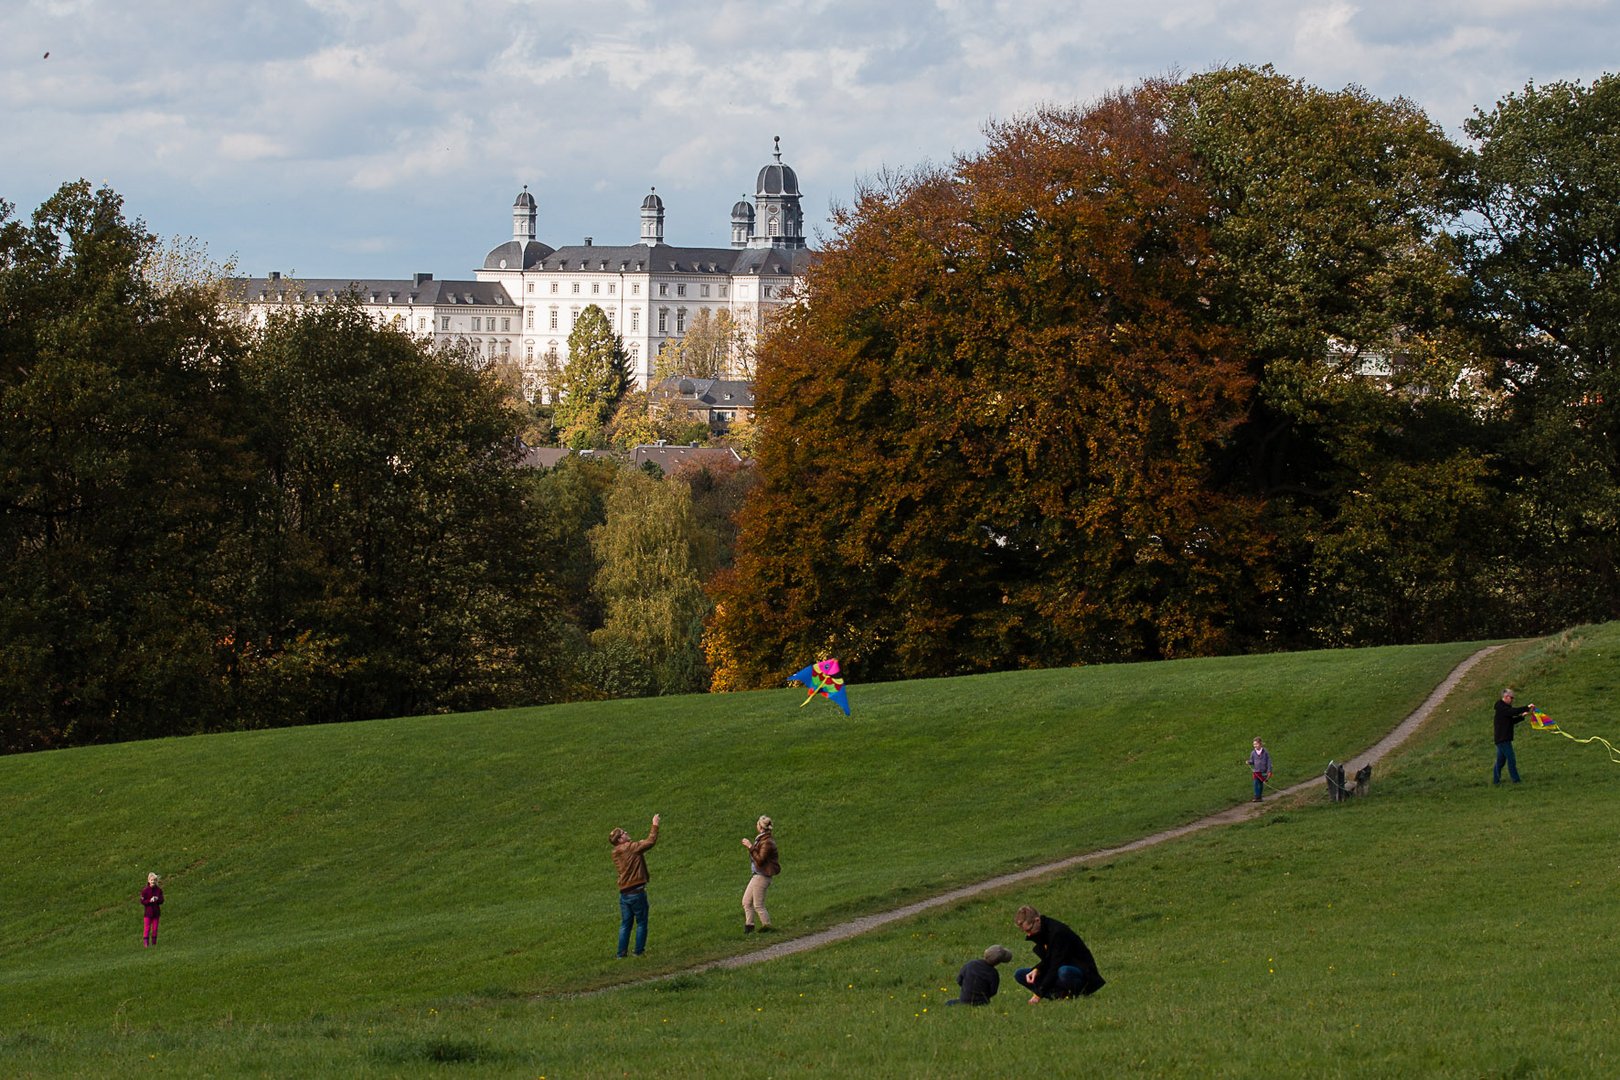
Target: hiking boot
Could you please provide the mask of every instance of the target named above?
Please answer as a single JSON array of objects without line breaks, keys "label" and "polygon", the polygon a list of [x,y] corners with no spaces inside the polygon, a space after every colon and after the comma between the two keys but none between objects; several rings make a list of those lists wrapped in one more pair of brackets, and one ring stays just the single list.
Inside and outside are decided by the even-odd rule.
[{"label": "hiking boot", "polygon": [[749,934],[755,932],[755,926],[750,923],[745,923],[744,928],[744,933]]}]

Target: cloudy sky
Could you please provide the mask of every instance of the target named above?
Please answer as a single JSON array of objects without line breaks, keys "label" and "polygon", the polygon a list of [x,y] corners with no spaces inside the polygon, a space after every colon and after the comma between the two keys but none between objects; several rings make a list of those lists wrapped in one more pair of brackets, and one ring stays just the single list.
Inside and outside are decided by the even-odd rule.
[{"label": "cloudy sky", "polygon": [[1359,84],[1381,98],[1409,97],[1454,136],[1470,112],[1534,81],[1590,80],[1616,66],[1620,2],[1606,0],[801,0],[792,4],[671,0],[0,0],[0,194],[24,217],[64,181],[82,177],[122,193],[128,212],[163,237],[196,237],[212,257],[255,275],[274,269],[307,277],[469,277],[488,249],[511,237],[510,204],[525,184],[539,200],[539,238],[551,244],[636,242],[639,204],[651,186],[665,199],[669,243],[725,246],[732,203],[748,195],[776,137],[801,180],[807,220],[823,231],[829,206],[847,201],[861,177],[979,149],[982,124],[1045,104],[1082,102],[1150,75],[1262,62],[1327,89]]}]

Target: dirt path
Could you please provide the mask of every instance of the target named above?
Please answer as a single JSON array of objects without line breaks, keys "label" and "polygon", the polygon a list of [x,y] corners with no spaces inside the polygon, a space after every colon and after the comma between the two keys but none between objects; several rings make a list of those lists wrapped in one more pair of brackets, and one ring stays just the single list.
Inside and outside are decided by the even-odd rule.
[{"label": "dirt path", "polygon": [[[1165,843],[1209,828],[1243,822],[1268,811],[1282,797],[1295,795],[1323,784],[1320,776],[1275,792],[1270,803],[1246,802],[1195,821],[1161,831],[1115,847],[1100,849],[977,882],[896,908],[843,922],[817,932],[776,942],[766,947],[634,983],[619,984],[611,989],[662,981],[681,975],[720,969],[735,969],[841,942],[895,922],[987,893]],[[1456,666],[1415,711],[1372,748],[1344,763],[1347,776],[1366,764],[1375,763],[1408,739],[1477,663],[1503,646],[1483,647]]]}]

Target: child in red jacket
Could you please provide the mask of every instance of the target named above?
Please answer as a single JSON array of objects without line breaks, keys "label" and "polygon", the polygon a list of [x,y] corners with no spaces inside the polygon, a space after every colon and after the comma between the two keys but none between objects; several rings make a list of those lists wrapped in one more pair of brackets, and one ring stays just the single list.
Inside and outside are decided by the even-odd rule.
[{"label": "child in red jacket", "polygon": [[156,945],[161,908],[164,901],[163,891],[158,883],[159,879],[156,872],[148,873],[147,885],[139,897],[144,908],[143,947],[150,947]]}]

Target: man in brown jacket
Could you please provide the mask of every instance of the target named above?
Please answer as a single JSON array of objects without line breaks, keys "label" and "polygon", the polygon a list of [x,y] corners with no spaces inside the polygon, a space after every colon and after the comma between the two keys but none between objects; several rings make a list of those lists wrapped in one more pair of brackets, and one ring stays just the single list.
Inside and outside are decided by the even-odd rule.
[{"label": "man in brown jacket", "polygon": [[661,816],[654,813],[647,839],[635,842],[623,828],[614,828],[609,835],[613,860],[617,868],[621,922],[618,939],[617,957],[626,957],[632,924],[636,925],[635,955],[642,955],[646,945],[648,909],[646,890],[649,874],[644,853],[656,844]]}]

